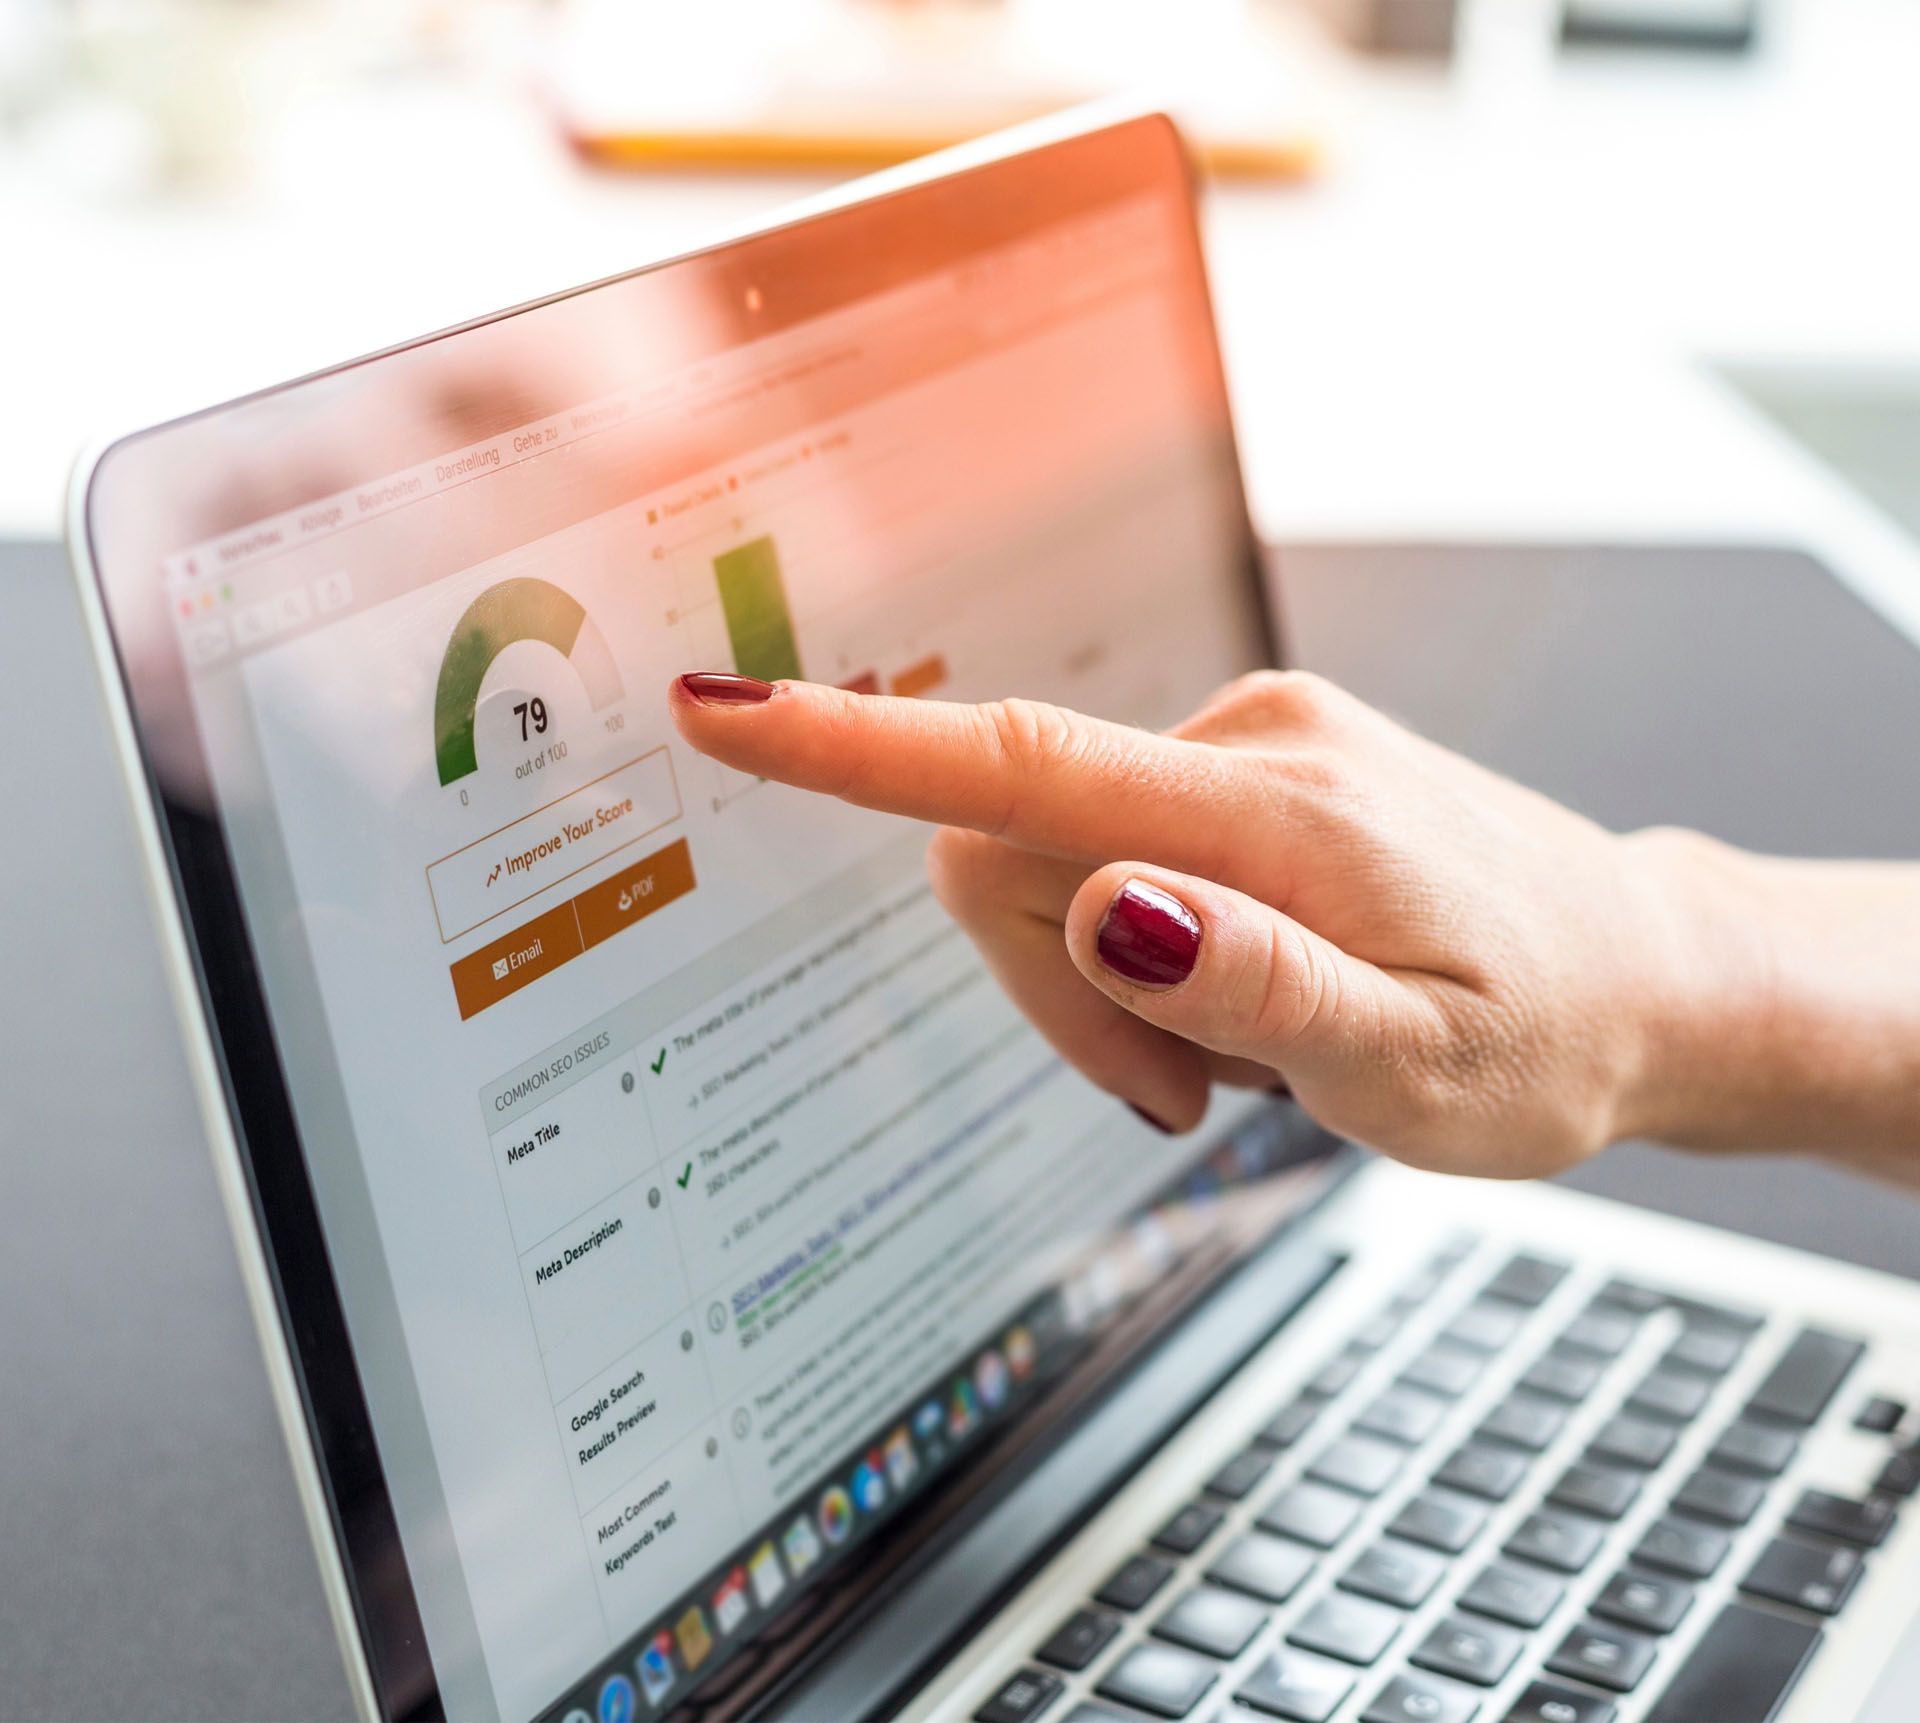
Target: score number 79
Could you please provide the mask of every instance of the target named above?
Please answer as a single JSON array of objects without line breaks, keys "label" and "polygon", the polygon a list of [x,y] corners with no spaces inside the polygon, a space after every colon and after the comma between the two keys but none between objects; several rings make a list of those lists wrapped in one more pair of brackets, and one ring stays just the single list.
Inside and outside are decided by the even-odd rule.
[{"label": "score number 79", "polygon": [[[543,699],[533,695],[528,700],[516,703],[511,710],[520,723],[522,742],[529,741],[533,735],[544,735],[549,727],[549,715]],[[624,714],[614,712],[605,719],[605,729],[611,733],[624,729]]]}]

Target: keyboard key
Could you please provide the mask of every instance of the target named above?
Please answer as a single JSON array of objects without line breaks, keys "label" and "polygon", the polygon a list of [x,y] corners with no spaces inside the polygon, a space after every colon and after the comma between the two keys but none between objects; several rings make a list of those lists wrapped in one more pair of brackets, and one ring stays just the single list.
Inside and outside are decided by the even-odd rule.
[{"label": "keyboard key", "polygon": [[1591,1452],[1599,1457],[1642,1469],[1653,1469],[1665,1462],[1675,1442],[1676,1432],[1670,1426],[1623,1414],[1609,1419],[1596,1434],[1591,1445]]},{"label": "keyboard key", "polygon": [[1564,1425],[1568,1413],[1565,1407],[1543,1398],[1524,1394],[1515,1394],[1492,1409],[1475,1434],[1481,1439],[1501,1442],[1531,1452],[1539,1453],[1550,1445]]},{"label": "keyboard key", "polygon": [[1354,1664],[1363,1665],[1374,1663],[1399,1630],[1400,1616],[1382,1605],[1334,1592],[1321,1599],[1296,1622],[1287,1636],[1288,1643]]},{"label": "keyboard key", "polygon": [[1557,1343],[1560,1347],[1610,1360],[1624,1350],[1637,1332],[1637,1322],[1633,1317],[1605,1307],[1595,1307],[1581,1314],[1562,1332]]},{"label": "keyboard key", "polygon": [[1338,1582],[1341,1588],[1406,1610],[1425,1602],[1449,1566],[1442,1556],[1393,1539],[1382,1539],[1360,1555]]},{"label": "keyboard key", "polygon": [[1656,1368],[1639,1383],[1626,1402],[1628,1410],[1647,1416],[1684,1424],[1700,1413],[1712,1391],[1712,1383],[1695,1374],[1668,1371]]},{"label": "keyboard key", "polygon": [[1355,1419],[1354,1429],[1408,1446],[1415,1446],[1426,1440],[1449,1410],[1444,1401],[1429,1394],[1397,1385],[1385,1391]]},{"label": "keyboard key", "polygon": [[1661,1368],[1691,1371],[1713,1377],[1724,1375],[1738,1359],[1745,1346],[1746,1337],[1735,1330],[1709,1327],[1696,1327],[1685,1330],[1661,1360]]},{"label": "keyboard key", "polygon": [[1684,1664],[1647,1716],[1645,1723],[1696,1723],[1706,1717],[1773,1719],[1822,1639],[1821,1628],[1734,1603],[1723,1610],[1691,1650]]},{"label": "keyboard key", "polygon": [[984,1706],[974,1713],[975,1723],[1025,1723],[1039,1716],[1059,1698],[1065,1686],[1057,1677],[1037,1671],[1020,1671],[1011,1676]]},{"label": "keyboard key", "polygon": [[1179,1719],[1187,1716],[1217,1681],[1217,1665],[1186,1651],[1158,1643],[1144,1643],[1126,1652],[1096,1687],[1096,1694],[1162,1718]]},{"label": "keyboard key", "polygon": [[1906,1415],[1907,1408],[1899,1401],[1881,1396],[1875,1396],[1862,1405],[1853,1420],[1854,1427],[1865,1432],[1883,1434],[1895,1431]]},{"label": "keyboard key", "polygon": [[1867,1548],[1877,1547],[1884,1540],[1896,1517],[1894,1504],[1884,1496],[1858,1500],[1819,1490],[1806,1490],[1788,1513],[1786,1523],[1793,1528]]},{"label": "keyboard key", "polygon": [[1133,1723],[1132,1719],[1104,1705],[1084,1701],[1062,1719],[1062,1723]]},{"label": "keyboard key", "polygon": [[1457,1398],[1473,1385],[1486,1365],[1484,1359],[1475,1353],[1442,1343],[1432,1346],[1412,1359],[1403,1369],[1400,1380],[1405,1384],[1450,1398]]},{"label": "keyboard key", "polygon": [[1669,1632],[1679,1623],[1693,1603],[1692,1589],[1676,1581],[1622,1571],[1609,1581],[1590,1606],[1594,1614],[1627,1626],[1656,1633]]},{"label": "keyboard key", "polygon": [[1477,1300],[1462,1309],[1442,1333],[1443,1340],[1471,1351],[1491,1355],[1503,1349],[1524,1324],[1526,1313],[1509,1305],[1487,1300]]},{"label": "keyboard key", "polygon": [[1391,1679],[1360,1716],[1359,1723],[1470,1723],[1478,1710],[1478,1703],[1470,1696],[1403,1675]]},{"label": "keyboard key", "polygon": [[1257,1443],[1278,1450],[1283,1450],[1295,1444],[1315,1420],[1320,1409],[1319,1403],[1302,1397],[1282,1408],[1254,1438]]},{"label": "keyboard key", "polygon": [[1461,1498],[1429,1490],[1407,1502],[1386,1529],[1395,1535],[1454,1555],[1465,1549],[1477,1534],[1486,1518],[1486,1509]]},{"label": "keyboard key", "polygon": [[1295,1723],[1324,1723],[1349,1695],[1355,1682],[1350,1670],[1284,1647],[1265,1659],[1235,1695],[1241,1704]]},{"label": "keyboard key", "polygon": [[1619,1519],[1638,1497],[1641,1487],[1639,1479],[1630,1473],[1577,1462],[1565,1472],[1547,1498],[1554,1505],[1608,1520]]},{"label": "keyboard key", "polygon": [[1416,1666],[1480,1686],[1494,1686],[1506,1675],[1524,1645],[1523,1637],[1509,1628],[1469,1621],[1454,1615],[1436,1624],[1408,1659]]},{"label": "keyboard key", "polygon": [[1357,1376],[1364,1363],[1364,1357],[1347,1351],[1328,1361],[1304,1384],[1302,1392],[1310,1397],[1325,1400],[1337,1397]]},{"label": "keyboard key", "polygon": [[1226,1462],[1205,1485],[1207,1493],[1231,1501],[1243,1500],[1265,1477],[1273,1465],[1272,1456],[1256,1448],[1250,1448]]},{"label": "keyboard key", "polygon": [[1367,1497],[1375,1496],[1398,1477],[1406,1460],[1405,1449],[1368,1437],[1349,1435],[1334,1442],[1313,1461],[1306,1474],[1309,1479]]},{"label": "keyboard key", "polygon": [[1362,1504],[1348,1493],[1317,1484],[1300,1481],[1280,1493],[1268,1506],[1258,1521],[1260,1529],[1318,1548],[1329,1548],[1343,1537],[1360,1513]]},{"label": "keyboard key", "polygon": [[1207,1540],[1223,1521],[1224,1515],[1221,1510],[1201,1503],[1194,1503],[1183,1509],[1161,1527],[1151,1540],[1155,1545],[1175,1555],[1183,1556],[1193,1553]]},{"label": "keyboard key", "polygon": [[1618,1709],[1609,1701],[1592,1694],[1580,1692],[1547,1681],[1536,1681],[1529,1685],[1503,1719],[1503,1723],[1614,1723]]},{"label": "keyboard key", "polygon": [[1528,1254],[1514,1256],[1483,1289],[1483,1296],[1498,1298],[1531,1308],[1543,1303],[1559,1285],[1569,1271],[1569,1264]]},{"label": "keyboard key", "polygon": [[1856,1549],[1819,1547],[1788,1539],[1772,1539],[1741,1583],[1741,1590],[1823,1615],[1835,1615],[1852,1593],[1864,1567],[1864,1558]]},{"label": "keyboard key", "polygon": [[1566,1590],[1563,1584],[1537,1572],[1498,1561],[1485,1569],[1458,1599],[1459,1607],[1524,1628],[1539,1627],[1557,1608]]},{"label": "keyboard key", "polygon": [[1087,1668],[1120,1631],[1120,1623],[1115,1617],[1096,1611],[1082,1609],[1070,1616],[1033,1654],[1037,1660],[1061,1669],[1078,1672]]},{"label": "keyboard key", "polygon": [[1664,1308],[1667,1302],[1667,1295],[1657,1289],[1623,1278],[1614,1278],[1602,1287],[1595,1297],[1595,1303],[1616,1306],[1636,1316],[1644,1316]]},{"label": "keyboard key", "polygon": [[1707,1328],[1729,1330],[1748,1338],[1765,1326],[1767,1318],[1764,1312],[1729,1307],[1692,1298],[1669,1294],[1666,1299],[1666,1306],[1679,1314],[1688,1328]]},{"label": "keyboard key", "polygon": [[1513,1532],[1504,1546],[1504,1554],[1567,1573],[1577,1573],[1590,1561],[1604,1539],[1604,1530],[1588,1520],[1543,1510],[1529,1515]]},{"label": "keyboard key", "polygon": [[1250,1532],[1227,1546],[1207,1571],[1207,1578],[1273,1604],[1285,1602],[1312,1571],[1315,1559],[1298,1545],[1258,1532]]},{"label": "keyboard key", "polygon": [[1798,1449],[1798,1439],[1790,1432],[1744,1421],[1736,1421],[1723,1432],[1707,1458],[1721,1467],[1769,1478],[1777,1476],[1793,1461]]},{"label": "keyboard key", "polygon": [[1730,1545],[1730,1537],[1724,1532],[1666,1516],[1650,1526],[1633,1552],[1635,1561],[1687,1578],[1698,1579],[1710,1576],[1723,1560]]},{"label": "keyboard key", "polygon": [[1350,1348],[1368,1352],[1379,1351],[1398,1337],[1403,1319],[1401,1312],[1390,1307],[1376,1314],[1350,1336],[1348,1343]]},{"label": "keyboard key", "polygon": [[1606,1367],[1599,1360],[1553,1350],[1542,1355],[1519,1380],[1519,1387],[1572,1404],[1584,1401],[1597,1385]]},{"label": "keyboard key", "polygon": [[1767,1486],[1759,1480],[1739,1477],[1707,1466],[1694,1473],[1674,1496],[1671,1505],[1673,1511],[1693,1517],[1732,1526],[1744,1525],[1749,1521],[1765,1496]]},{"label": "keyboard key", "polygon": [[1392,1304],[1406,1310],[1416,1309],[1426,1305],[1441,1288],[1452,1268],[1457,1265],[1457,1259],[1453,1262],[1434,1261],[1424,1265],[1398,1287],[1392,1300]]},{"label": "keyboard key", "polygon": [[1156,1556],[1141,1553],[1131,1558],[1114,1573],[1096,1594],[1096,1601],[1109,1607],[1128,1612],[1137,1611],[1158,1592],[1174,1571],[1174,1564]]},{"label": "keyboard key", "polygon": [[1203,1584],[1185,1593],[1152,1627],[1155,1636],[1226,1662],[1243,1652],[1270,1618],[1257,1602],[1238,1594]]},{"label": "keyboard key", "polygon": [[1920,1487],[1920,1452],[1908,1450],[1892,1454],[1883,1465],[1875,1481],[1874,1487],[1877,1491],[1904,1497],[1912,1497]]},{"label": "keyboard key", "polygon": [[1494,1502],[1505,1501],[1528,1471],[1528,1461],[1520,1455],[1509,1451],[1479,1446],[1471,1443],[1456,1452],[1434,1475],[1433,1482]]},{"label": "keyboard key", "polygon": [[1817,1420],[1865,1349],[1862,1342],[1815,1328],[1805,1328],[1797,1334],[1748,1403],[1749,1412],[1797,1426],[1809,1426]]},{"label": "keyboard key", "polygon": [[[1657,1640],[1626,1628],[1584,1621],[1573,1628],[1544,1666],[1548,1672],[1587,1681],[1614,1692],[1629,1692],[1635,1687],[1657,1654]],[[1712,1713],[1706,1715],[1746,1715],[1745,1713]]]}]

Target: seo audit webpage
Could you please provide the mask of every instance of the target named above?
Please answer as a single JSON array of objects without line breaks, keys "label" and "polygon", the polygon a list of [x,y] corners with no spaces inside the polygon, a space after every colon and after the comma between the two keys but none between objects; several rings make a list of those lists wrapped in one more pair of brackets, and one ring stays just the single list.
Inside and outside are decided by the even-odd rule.
[{"label": "seo audit webpage", "polygon": [[[669,679],[697,667],[955,700],[1024,692],[1160,726],[1259,653],[1241,584],[1239,500],[1189,281],[1165,263],[1175,208],[1127,206],[729,352],[686,375],[584,403],[169,558],[165,572],[408,1562],[450,1715],[521,1717],[578,1703],[611,1719],[670,1702],[723,1658],[727,1637],[798,1590],[969,1418],[888,1429],[940,1373],[971,1370],[989,1341],[1016,1371],[1033,1343],[1020,1321],[1085,1244],[1171,1176],[1168,1145],[1063,1068],[1013,1010],[927,892],[923,829],[729,772],[684,747],[665,714]],[[889,1440],[881,1479],[832,1470],[869,1440]],[[720,458],[636,491],[688,444]],[[1176,591],[1182,627],[1155,628]]]}]

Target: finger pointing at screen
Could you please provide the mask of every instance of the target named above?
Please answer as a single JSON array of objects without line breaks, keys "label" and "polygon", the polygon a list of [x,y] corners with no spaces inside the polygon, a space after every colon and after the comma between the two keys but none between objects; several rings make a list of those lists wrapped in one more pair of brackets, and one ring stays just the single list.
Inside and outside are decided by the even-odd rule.
[{"label": "finger pointing at screen", "polygon": [[[1315,676],[1265,671],[1235,681],[1172,732],[1155,735],[1037,702],[953,704],[722,675],[682,676],[670,695],[674,720],[692,746],[744,771],[942,826],[928,853],[934,887],[1010,994],[1068,1061],[1170,1130],[1196,1125],[1213,1082],[1285,1082],[1322,1123],[1420,1165],[1508,1177],[1554,1171],[1625,1135],[1658,1135],[1680,1142],[1819,1140],[1785,1088],[1805,1037],[1761,1033],[1791,1018],[1798,980],[1781,969],[1800,922],[1826,914],[1822,879],[1681,832],[1615,833],[1416,736]],[[1830,966],[1812,966],[1801,990],[1834,990]]]}]

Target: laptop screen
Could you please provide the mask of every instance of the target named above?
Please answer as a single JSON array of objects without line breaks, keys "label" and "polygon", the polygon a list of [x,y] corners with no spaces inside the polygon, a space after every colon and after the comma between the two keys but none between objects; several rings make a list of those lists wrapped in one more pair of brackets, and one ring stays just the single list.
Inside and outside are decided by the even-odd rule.
[{"label": "laptop screen", "polygon": [[[89,523],[146,750],[185,853],[179,868],[236,1090],[280,1082],[298,1145],[247,1138],[267,1207],[276,1164],[301,1166],[324,1250],[292,1260],[293,1222],[267,1228],[287,1296],[327,1283],[351,1357],[293,1325],[315,1407],[335,1374],[353,1377],[439,1698],[459,1717],[649,1716],[742,1677],[742,1652],[861,1570],[1088,1386],[1301,1196],[1296,1121],[1245,1098],[1220,1101],[1198,1135],[1170,1143],[1063,1065],[1009,1004],[928,892],[924,828],[738,775],[688,751],[665,716],[669,679],[700,667],[939,700],[1024,694],[1160,727],[1267,654],[1230,431],[1183,172],[1166,128],[1150,123],[911,188],[393,354],[124,444],[101,468]],[[256,986],[272,1053],[234,1030],[235,994]],[[405,1709],[404,1651],[388,1649],[384,1699]],[[313,1412],[327,1463],[349,1465],[322,1409]],[[363,1617],[396,1586],[358,1573]],[[204,872],[231,870],[232,924]]]}]

